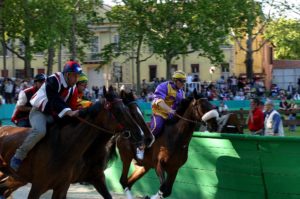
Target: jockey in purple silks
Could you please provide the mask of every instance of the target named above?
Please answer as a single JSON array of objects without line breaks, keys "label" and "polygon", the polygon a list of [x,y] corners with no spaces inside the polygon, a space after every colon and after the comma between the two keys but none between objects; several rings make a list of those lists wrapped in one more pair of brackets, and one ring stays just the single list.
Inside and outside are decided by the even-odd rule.
[{"label": "jockey in purple silks", "polygon": [[169,118],[174,116],[176,108],[184,97],[185,97],[183,88],[186,81],[186,74],[182,71],[175,71],[172,77],[172,81],[167,81],[162,83],[158,85],[154,93],[154,99],[152,103],[152,110],[153,114],[151,119],[151,123],[150,125],[152,134],[157,137],[160,134],[165,122],[165,120]]}]

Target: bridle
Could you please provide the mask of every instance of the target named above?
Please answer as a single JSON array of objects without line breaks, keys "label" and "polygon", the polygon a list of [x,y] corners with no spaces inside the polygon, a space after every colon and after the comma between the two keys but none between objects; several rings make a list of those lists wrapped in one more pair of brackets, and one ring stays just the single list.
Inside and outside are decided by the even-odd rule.
[{"label": "bridle", "polygon": [[[130,135],[130,131],[126,130],[122,131],[110,130],[103,128],[79,116],[75,117],[81,122],[93,127],[100,131],[101,131],[111,134],[115,135],[118,134],[124,134],[124,135],[129,133]],[[117,99],[112,102],[105,101],[107,100],[105,98],[104,101],[105,99],[104,104],[104,109],[105,109],[109,111],[110,111],[110,108],[111,110],[113,104],[117,103],[121,103],[122,101],[122,99]]]},{"label": "bridle", "polygon": [[[174,115],[179,118],[185,121],[192,123],[198,124],[202,124],[203,122],[202,121],[192,120],[184,117],[176,113]],[[202,111],[198,109],[200,108],[197,107],[197,111],[199,115],[203,115]]]}]

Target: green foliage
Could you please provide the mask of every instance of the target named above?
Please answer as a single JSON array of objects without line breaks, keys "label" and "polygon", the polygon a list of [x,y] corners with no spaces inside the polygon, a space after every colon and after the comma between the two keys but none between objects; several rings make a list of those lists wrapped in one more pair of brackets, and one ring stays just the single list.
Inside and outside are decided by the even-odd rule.
[{"label": "green foliage", "polygon": [[70,43],[70,52],[77,51],[79,55],[84,56],[83,51],[84,47],[90,42],[90,37],[93,35],[88,26],[95,23],[98,23],[102,18],[97,15],[98,8],[100,8],[102,1],[96,0],[92,1],[78,0],[53,0],[49,1],[39,0],[5,0],[0,14],[1,24],[1,32],[5,32],[6,37],[5,41],[7,45],[11,41],[20,41],[23,45],[25,49],[24,55],[17,50],[19,49],[9,49],[19,57],[19,58],[24,59],[26,68],[26,63],[30,63],[33,53],[42,52],[52,48],[56,48],[61,45],[68,46]]},{"label": "green foliage", "polygon": [[[239,8],[242,6],[238,0],[214,0],[177,1],[169,0],[165,1],[147,0],[148,1],[123,0],[124,5],[113,7],[112,11],[107,13],[108,18],[113,22],[119,24],[120,44],[121,54],[125,53],[134,49],[138,50],[141,40],[144,46],[150,47],[152,51],[165,59],[167,64],[167,75],[170,72],[169,67],[173,59],[183,54],[189,54],[198,51],[200,56],[208,57],[214,63],[221,63],[223,60],[223,55],[219,45],[225,44],[230,28],[240,25],[240,15]],[[138,53],[135,57],[139,57]],[[135,51],[140,53],[142,51]]]},{"label": "green foliage", "polygon": [[266,38],[270,40],[275,46],[276,47],[275,52],[275,58],[278,59],[299,59],[300,57],[300,24],[299,20],[291,19],[280,18],[280,19],[275,20],[268,24],[265,34]]}]

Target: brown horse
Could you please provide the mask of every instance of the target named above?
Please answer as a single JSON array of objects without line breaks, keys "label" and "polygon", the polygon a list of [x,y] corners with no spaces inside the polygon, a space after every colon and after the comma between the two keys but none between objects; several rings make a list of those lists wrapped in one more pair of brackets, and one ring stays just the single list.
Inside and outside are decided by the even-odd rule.
[{"label": "brown horse", "polygon": [[[12,176],[1,184],[0,188],[8,193],[14,188],[18,187],[23,183],[31,182],[32,186],[28,198],[32,199],[39,198],[41,194],[50,189],[53,189],[53,193],[52,198],[58,199],[62,198],[66,198],[67,191],[71,182],[77,181],[85,174],[78,172],[78,169],[85,167],[88,160],[86,156],[94,151],[90,148],[98,135],[103,131],[112,133],[116,133],[120,125],[123,126],[123,131],[127,131],[137,139],[143,139],[141,129],[132,118],[128,110],[119,98],[118,99],[111,88],[109,92],[104,92],[106,99],[105,103],[97,103],[90,108],[80,113],[85,123],[80,123],[76,121],[71,124],[62,126],[58,125],[54,125],[50,130],[52,134],[47,134],[46,138],[41,141],[29,154],[20,167],[18,173],[14,173],[7,165],[15,150],[21,143],[27,135],[27,129],[14,127],[4,127],[0,129],[0,170],[7,175]],[[20,182],[19,186],[10,184],[10,178],[14,182]],[[103,179],[104,174],[99,176]],[[116,120],[119,122],[114,122]]]},{"label": "brown horse", "polygon": [[[157,194],[150,198],[157,198],[168,197],[171,193],[173,184],[179,169],[186,161],[188,157],[188,147],[197,123],[201,121],[202,115],[212,108],[212,105],[205,99],[189,99],[183,100],[179,108],[176,112],[177,116],[175,122],[167,123],[164,128],[161,136],[157,138],[151,147],[145,150],[145,156],[143,161],[138,163],[141,167],[135,167],[135,169],[128,179],[128,172],[130,164],[134,156],[134,149],[131,145],[129,140],[121,137],[117,140],[117,145],[123,165],[122,175],[120,179],[120,183],[124,189],[128,199],[134,198],[133,197],[130,190],[134,183],[152,168],[154,168],[159,178],[161,186]],[[135,115],[134,118],[141,118],[140,112],[137,106],[135,113],[130,113]],[[144,120],[138,124],[142,127],[142,123],[146,124]]]}]

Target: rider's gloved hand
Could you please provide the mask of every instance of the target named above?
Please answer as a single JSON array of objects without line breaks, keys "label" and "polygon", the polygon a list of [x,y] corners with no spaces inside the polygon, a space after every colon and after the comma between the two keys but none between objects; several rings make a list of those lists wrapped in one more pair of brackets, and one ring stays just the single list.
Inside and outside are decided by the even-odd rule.
[{"label": "rider's gloved hand", "polygon": [[175,110],[170,110],[168,113],[168,119],[170,119],[174,118],[175,112]]}]

